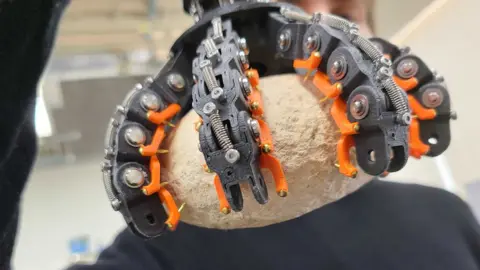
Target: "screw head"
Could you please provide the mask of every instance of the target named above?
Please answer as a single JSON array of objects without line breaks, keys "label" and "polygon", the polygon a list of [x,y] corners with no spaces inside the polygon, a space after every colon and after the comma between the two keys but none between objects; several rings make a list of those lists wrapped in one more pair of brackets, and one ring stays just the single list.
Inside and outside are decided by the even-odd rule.
[{"label": "screw head", "polygon": [[109,159],[114,156],[114,149],[111,147],[107,147],[109,148],[104,149],[105,159]]},{"label": "screw head", "polygon": [[209,115],[213,113],[216,109],[216,105],[212,102],[209,102],[205,104],[203,108],[203,112],[207,115]]},{"label": "screw head", "polygon": [[222,96],[224,92],[222,88],[218,87],[214,88],[211,94],[211,97],[216,100],[222,97]]},{"label": "screw head", "polygon": [[436,108],[442,104],[444,99],[444,96],[440,89],[434,88],[430,88],[426,90],[425,91],[422,96],[422,101],[425,106],[429,108]]},{"label": "screw head", "polygon": [[236,163],[239,159],[240,157],[240,153],[235,149],[229,149],[225,154],[225,158],[227,161],[228,162],[232,164]]},{"label": "screw head", "polygon": [[168,76],[167,81],[168,85],[175,91],[180,92],[184,90],[186,83],[184,77],[177,73],[173,73]]},{"label": "screw head", "polygon": [[318,49],[319,41],[318,36],[314,35],[312,35],[307,37],[306,44],[305,43],[306,48],[310,51],[314,51],[314,50]]},{"label": "screw head", "polygon": [[130,126],[132,127],[128,127],[125,131],[125,138],[126,142],[132,146],[137,147],[144,144],[146,140],[146,135],[142,129],[138,126]]},{"label": "screw head", "polygon": [[353,97],[351,102],[350,105],[350,112],[353,118],[357,119],[358,120],[362,119],[366,117],[369,111],[369,104],[368,99],[365,95],[361,94],[358,94]]},{"label": "screw head", "polygon": [[402,115],[398,115],[397,117],[397,121],[401,124],[407,126],[411,124],[412,119],[412,115],[408,112],[407,112]]},{"label": "screw head", "polygon": [[147,85],[149,85],[153,83],[154,81],[154,79],[150,76],[149,76],[145,78],[144,83]]},{"label": "screw head", "polygon": [[260,135],[260,126],[258,120],[250,118],[248,121],[248,123],[253,134],[254,134],[255,138],[258,138]]},{"label": "screw head", "polygon": [[161,103],[160,99],[154,94],[152,93],[147,93],[144,93],[141,98],[141,103],[142,107],[146,110],[151,110],[156,111],[160,109]]},{"label": "screw head", "polygon": [[251,92],[251,86],[249,81],[247,77],[242,76],[240,79],[240,82],[241,88],[246,98]]},{"label": "screw head", "polygon": [[111,204],[111,205],[115,212],[116,211],[120,210],[121,205],[121,201],[120,201],[117,199],[116,199],[112,201]]},{"label": "screw head", "polygon": [[285,51],[289,49],[290,48],[291,40],[291,36],[290,31],[286,30],[280,34],[278,41],[279,48],[283,51]]},{"label": "screw head", "polygon": [[238,57],[238,58],[241,63],[242,64],[244,69],[248,69],[249,67],[249,62],[247,56],[244,51],[240,51],[237,53]]},{"label": "screw head", "polygon": [[134,167],[125,169],[124,174],[123,172],[123,177],[125,184],[131,188],[138,188],[142,186],[144,184],[145,180],[144,172],[137,168],[132,168]]},{"label": "screw head", "polygon": [[417,62],[412,59],[409,58],[401,60],[397,67],[397,72],[400,77],[404,79],[408,79],[414,77],[417,73],[419,68]]},{"label": "screw head", "polygon": [[330,70],[330,73],[336,81],[340,80],[344,78],[347,72],[348,67],[347,64],[346,59],[343,57],[338,57],[333,63]]},{"label": "screw head", "polygon": [[244,51],[248,56],[249,52],[247,41],[246,38],[242,38],[244,37],[238,39],[238,45],[240,49]]}]

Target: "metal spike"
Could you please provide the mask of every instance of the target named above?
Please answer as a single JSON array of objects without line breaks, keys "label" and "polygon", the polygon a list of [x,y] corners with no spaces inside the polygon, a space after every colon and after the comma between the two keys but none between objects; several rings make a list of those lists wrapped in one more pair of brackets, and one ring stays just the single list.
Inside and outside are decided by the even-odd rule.
[{"label": "metal spike", "polygon": [[170,182],[163,182],[161,183],[160,184],[161,189],[162,188],[170,184],[168,183]]},{"label": "metal spike", "polygon": [[311,69],[307,70],[307,72],[304,78],[304,82],[305,82],[313,75],[311,74],[314,70],[315,69]]},{"label": "metal spike", "polygon": [[178,209],[178,212],[181,213],[184,208],[186,204],[185,202],[183,203],[182,204]]},{"label": "metal spike", "polygon": [[174,124],[168,121],[164,121],[164,125],[165,124],[171,127],[176,127]]},{"label": "metal spike", "polygon": [[318,101],[320,102],[318,103],[323,103],[329,99],[329,98],[330,97],[326,96],[324,97]]}]

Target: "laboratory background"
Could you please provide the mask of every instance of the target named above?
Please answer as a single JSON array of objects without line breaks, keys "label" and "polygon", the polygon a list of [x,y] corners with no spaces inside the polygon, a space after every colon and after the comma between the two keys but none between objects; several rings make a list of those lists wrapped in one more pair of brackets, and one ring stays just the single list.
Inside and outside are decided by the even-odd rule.
[{"label": "laboratory background", "polygon": [[[121,215],[111,210],[103,185],[100,165],[103,158],[103,140],[107,123],[115,107],[135,83],[143,81],[146,76],[155,75],[168,57],[170,46],[193,23],[193,19],[184,13],[180,1],[166,0],[83,0],[71,2],[60,25],[55,49],[39,86],[35,119],[40,148],[39,156],[23,197],[22,212],[14,258],[15,270],[59,269],[77,261],[94,261],[97,255],[125,225]],[[407,166],[400,172],[389,175],[385,180],[415,183],[445,189],[458,195],[468,202],[478,217],[480,217],[480,175],[478,161],[473,155],[480,153],[480,126],[476,117],[480,101],[480,92],[471,84],[477,80],[478,73],[480,33],[478,35],[480,0],[376,0],[375,25],[376,35],[385,38],[398,45],[410,46],[412,50],[445,77],[453,99],[453,109],[458,113],[458,120],[452,122],[452,139],[450,148],[441,156],[434,158],[410,159]]]}]

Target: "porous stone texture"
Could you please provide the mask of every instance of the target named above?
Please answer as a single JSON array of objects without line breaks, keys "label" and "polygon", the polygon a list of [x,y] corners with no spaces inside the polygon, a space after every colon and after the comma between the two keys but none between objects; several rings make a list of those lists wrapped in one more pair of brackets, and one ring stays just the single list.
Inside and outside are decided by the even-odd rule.
[{"label": "porous stone texture", "polygon": [[169,189],[174,195],[178,203],[186,203],[185,209],[182,213],[182,220],[188,223],[204,227],[228,229],[265,226],[295,218],[341,198],[364,184],[368,178],[362,172],[357,179],[350,179],[342,176],[334,165],[336,160],[336,146],[339,134],[334,122],[330,115],[331,102],[318,103],[322,96],[312,85],[306,85],[295,75],[280,75],[262,79],[261,86],[265,109],[264,117],[270,127],[274,141],[275,150],[274,154],[282,163],[289,186],[289,194],[285,199],[276,195],[273,179],[268,170],[262,170],[269,189],[269,202],[263,206],[257,203],[248,185],[241,187],[244,198],[244,209],[240,212],[227,215],[220,213],[218,200],[213,183],[214,174],[205,172],[201,165],[205,163],[203,155],[198,149],[198,134],[194,129],[194,122],[199,119],[194,110],[187,114],[178,126],[169,143],[170,152],[166,161],[162,179],[170,182]]}]

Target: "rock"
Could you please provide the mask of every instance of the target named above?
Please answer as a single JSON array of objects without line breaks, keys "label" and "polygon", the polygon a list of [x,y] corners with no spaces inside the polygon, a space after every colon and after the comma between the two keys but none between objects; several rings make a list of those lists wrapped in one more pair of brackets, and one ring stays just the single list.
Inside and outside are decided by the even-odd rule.
[{"label": "rock", "polygon": [[272,177],[268,171],[262,170],[269,189],[269,202],[264,205],[257,204],[248,185],[241,188],[244,198],[244,209],[240,212],[227,215],[220,213],[218,200],[213,183],[214,174],[205,172],[201,165],[205,163],[202,153],[198,149],[198,134],[194,128],[194,123],[199,118],[193,110],[187,114],[179,125],[170,143],[170,153],[166,162],[167,170],[163,170],[163,179],[167,178],[170,183],[169,188],[176,198],[178,204],[185,202],[186,206],[181,219],[188,223],[200,226],[214,228],[237,228],[265,226],[295,218],[340,198],[362,185],[366,181],[342,177],[334,166],[336,159],[336,144],[339,133],[329,113],[331,102],[318,103],[322,96],[312,85],[304,87],[296,75],[281,75],[262,79],[261,86],[265,109],[265,118],[273,134],[275,150],[274,154],[282,163],[289,186],[289,195],[285,198],[277,197]]}]

